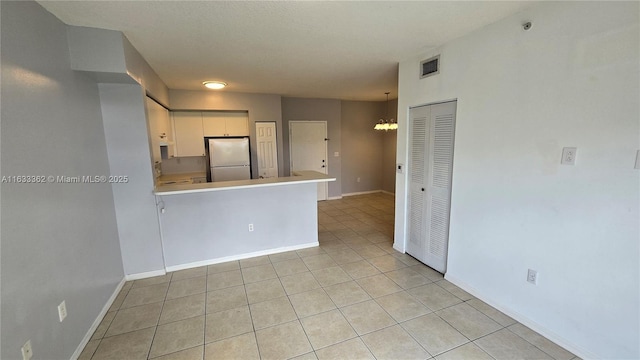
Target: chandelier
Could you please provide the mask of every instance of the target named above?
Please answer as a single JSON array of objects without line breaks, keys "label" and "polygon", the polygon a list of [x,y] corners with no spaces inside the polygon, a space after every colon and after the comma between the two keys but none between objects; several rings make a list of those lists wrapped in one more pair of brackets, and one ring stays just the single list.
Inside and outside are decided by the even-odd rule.
[{"label": "chandelier", "polygon": [[376,124],[374,128],[376,130],[382,130],[386,131],[391,130],[395,130],[398,128],[398,124],[392,118],[390,119],[388,115],[389,105],[388,100],[390,92],[386,92],[386,117],[383,119],[382,117]]}]

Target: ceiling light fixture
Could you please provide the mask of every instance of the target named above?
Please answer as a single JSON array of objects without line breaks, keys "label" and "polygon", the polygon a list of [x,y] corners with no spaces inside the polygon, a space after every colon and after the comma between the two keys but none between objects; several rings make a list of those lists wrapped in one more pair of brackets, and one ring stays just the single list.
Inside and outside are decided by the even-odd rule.
[{"label": "ceiling light fixture", "polygon": [[227,86],[227,83],[219,81],[204,81],[203,84],[206,88],[217,90],[222,89]]},{"label": "ceiling light fixture", "polygon": [[394,120],[393,118],[389,119],[388,115],[389,109],[389,92],[386,92],[386,117],[383,119],[382,117],[379,121],[374,127],[375,130],[382,130],[386,131],[391,130],[397,130],[398,126],[398,125]]}]

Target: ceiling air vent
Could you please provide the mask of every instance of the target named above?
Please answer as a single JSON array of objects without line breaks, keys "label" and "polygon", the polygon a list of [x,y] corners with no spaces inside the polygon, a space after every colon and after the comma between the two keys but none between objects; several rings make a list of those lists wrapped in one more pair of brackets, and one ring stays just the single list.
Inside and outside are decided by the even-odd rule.
[{"label": "ceiling air vent", "polygon": [[440,55],[438,55],[431,58],[421,61],[420,66],[420,79],[430,76],[434,75],[439,73],[439,61]]}]

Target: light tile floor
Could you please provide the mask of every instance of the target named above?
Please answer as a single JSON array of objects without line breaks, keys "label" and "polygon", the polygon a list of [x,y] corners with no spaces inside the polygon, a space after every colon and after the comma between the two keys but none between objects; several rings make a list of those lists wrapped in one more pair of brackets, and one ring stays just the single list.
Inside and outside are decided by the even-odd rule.
[{"label": "light tile floor", "polygon": [[392,249],[394,213],[393,196],[380,193],[318,203],[319,247],[271,255],[174,272],[167,275],[126,283],[79,359],[160,359],[164,360],[257,359],[549,359],[576,359],[572,354],[445,280],[442,275],[404,254]]}]

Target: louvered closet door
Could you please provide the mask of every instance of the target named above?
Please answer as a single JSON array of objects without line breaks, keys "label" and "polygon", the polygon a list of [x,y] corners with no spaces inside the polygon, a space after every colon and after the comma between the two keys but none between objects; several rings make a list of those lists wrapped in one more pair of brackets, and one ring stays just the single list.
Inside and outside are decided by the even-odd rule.
[{"label": "louvered closet door", "polygon": [[426,241],[426,220],[425,216],[426,212],[426,190],[427,158],[430,128],[430,106],[421,107],[410,109],[410,144],[409,195],[408,199],[409,217],[409,240],[407,246],[407,252],[418,259],[424,262],[424,257]]},{"label": "louvered closet door", "polygon": [[[424,153],[420,154],[413,150],[421,148],[419,144],[421,116],[410,115],[416,130],[411,136],[417,138],[412,141],[411,163],[412,167],[410,171],[413,179],[415,171],[416,185],[412,184],[410,198],[410,243],[419,241],[418,234],[422,234],[422,245],[413,250],[411,246],[408,247],[409,253],[431,267],[441,272],[445,273],[448,247],[449,221],[455,122],[456,102],[449,102],[412,109],[410,114],[421,114],[423,108],[428,108],[424,134]],[[413,240],[413,229],[416,224],[416,236]],[[417,183],[422,180],[422,186],[418,189]],[[420,198],[424,199],[420,206],[417,202]],[[420,224],[420,231],[417,230],[417,224]],[[417,195],[418,190],[424,195]],[[421,178],[419,172],[423,173]]]}]

